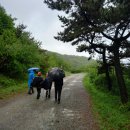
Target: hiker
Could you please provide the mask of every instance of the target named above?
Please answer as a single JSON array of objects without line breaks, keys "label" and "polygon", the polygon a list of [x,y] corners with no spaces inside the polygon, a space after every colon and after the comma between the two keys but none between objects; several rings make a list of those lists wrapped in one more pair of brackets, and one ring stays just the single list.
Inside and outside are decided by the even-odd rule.
[{"label": "hiker", "polygon": [[42,73],[40,72],[38,72],[36,77],[33,79],[32,86],[35,87],[36,87],[37,91],[37,99],[41,98],[40,97],[41,89],[41,82],[45,80],[41,77],[42,75]]},{"label": "hiker", "polygon": [[32,86],[32,82],[35,76],[34,71],[32,70],[29,71],[28,82],[28,94],[30,94],[34,93],[34,91]]},{"label": "hiker", "polygon": [[55,103],[56,101],[59,105],[60,104],[61,96],[62,89],[63,83],[63,78],[58,78],[60,79],[56,79],[54,82],[55,90]]},{"label": "hiker", "polygon": [[63,79],[65,76],[65,71],[64,73],[63,69],[56,67],[52,68],[48,73],[48,76],[51,77],[52,81],[54,81],[55,93],[55,103],[56,101],[59,105],[60,104],[61,94],[63,83]]},{"label": "hiker", "polygon": [[48,88],[46,90],[46,98],[50,98],[51,92],[52,82],[52,78],[48,76],[48,73],[46,73],[46,76],[45,81],[48,86]]}]

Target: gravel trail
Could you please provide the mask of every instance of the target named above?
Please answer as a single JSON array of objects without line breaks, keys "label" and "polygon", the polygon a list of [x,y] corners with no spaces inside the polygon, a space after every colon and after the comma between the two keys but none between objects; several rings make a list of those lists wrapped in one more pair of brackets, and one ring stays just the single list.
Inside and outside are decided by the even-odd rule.
[{"label": "gravel trail", "polygon": [[54,88],[52,85],[51,98],[49,99],[45,99],[45,92],[43,89],[39,100],[36,99],[36,92],[35,90],[35,94],[31,95],[23,94],[15,97],[6,102],[0,101],[0,130],[99,130],[99,129],[98,125],[94,119],[93,114],[91,108],[90,98],[88,94],[84,88],[82,84],[83,74],[76,74],[69,76],[64,79],[64,84],[61,96],[61,103],[59,104],[55,103],[54,100]]}]

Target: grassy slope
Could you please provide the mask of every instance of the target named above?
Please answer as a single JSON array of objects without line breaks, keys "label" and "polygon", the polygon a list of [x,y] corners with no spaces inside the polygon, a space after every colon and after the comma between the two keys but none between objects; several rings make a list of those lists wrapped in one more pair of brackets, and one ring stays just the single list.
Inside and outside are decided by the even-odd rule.
[{"label": "grassy slope", "polygon": [[1,75],[0,76],[0,99],[8,98],[9,97],[18,93],[21,93],[27,91],[27,81],[23,80],[25,81],[18,81],[17,79],[17,81],[8,77]]},{"label": "grassy slope", "polygon": [[16,94],[21,93],[27,91],[27,83],[21,83],[23,84],[20,83],[15,85],[14,85],[6,87],[7,88],[0,88],[0,99],[4,99],[10,97],[10,96],[14,96]]},{"label": "grassy slope", "polygon": [[93,104],[93,108],[95,115],[98,115],[98,117],[97,117],[99,121],[100,127],[101,130],[130,130],[130,103],[129,103],[126,105],[122,105],[120,102],[120,98],[118,96],[114,96],[107,92],[107,93],[101,91],[96,89],[94,85],[89,82],[89,78],[87,75],[84,79],[84,85],[85,87],[89,92],[92,98]]},{"label": "grassy slope", "polygon": [[63,60],[68,63],[74,68],[80,68],[93,63],[94,62],[96,61],[94,60],[88,60],[88,58],[84,56],[80,56],[70,55],[63,55],[58,53],[47,51],[48,54],[55,54],[58,58]]}]

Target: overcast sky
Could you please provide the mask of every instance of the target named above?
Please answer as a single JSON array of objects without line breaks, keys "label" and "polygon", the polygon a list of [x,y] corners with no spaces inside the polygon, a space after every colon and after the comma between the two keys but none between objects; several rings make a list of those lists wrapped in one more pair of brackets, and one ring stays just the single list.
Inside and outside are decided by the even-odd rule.
[{"label": "overcast sky", "polygon": [[57,52],[63,54],[73,55],[86,56],[88,57],[88,54],[84,52],[81,53],[77,52],[76,51],[76,46],[72,46],[68,43],[64,43],[56,40],[54,38],[60,30],[62,30],[60,21],[58,19],[57,15],[61,13],[57,11],[53,11],[47,7],[48,6],[43,3],[43,0],[0,0],[0,3],[5,9],[8,14],[11,14],[11,16],[17,18],[16,24],[21,24],[21,23],[27,26],[27,31],[31,32],[33,37],[37,40],[42,42],[42,46],[41,47],[50,51]]}]

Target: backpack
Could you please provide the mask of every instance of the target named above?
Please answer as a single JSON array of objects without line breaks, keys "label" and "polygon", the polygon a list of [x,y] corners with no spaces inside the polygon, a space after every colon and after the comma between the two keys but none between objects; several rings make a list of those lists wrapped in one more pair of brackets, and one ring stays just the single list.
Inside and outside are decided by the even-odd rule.
[{"label": "backpack", "polygon": [[46,77],[45,80],[41,81],[40,85],[42,89],[43,87],[46,91],[47,90],[50,88],[50,84],[48,79]]},{"label": "backpack", "polygon": [[33,79],[32,83],[32,87],[40,88],[42,86],[40,85],[42,81],[44,81],[42,77],[37,76]]}]

